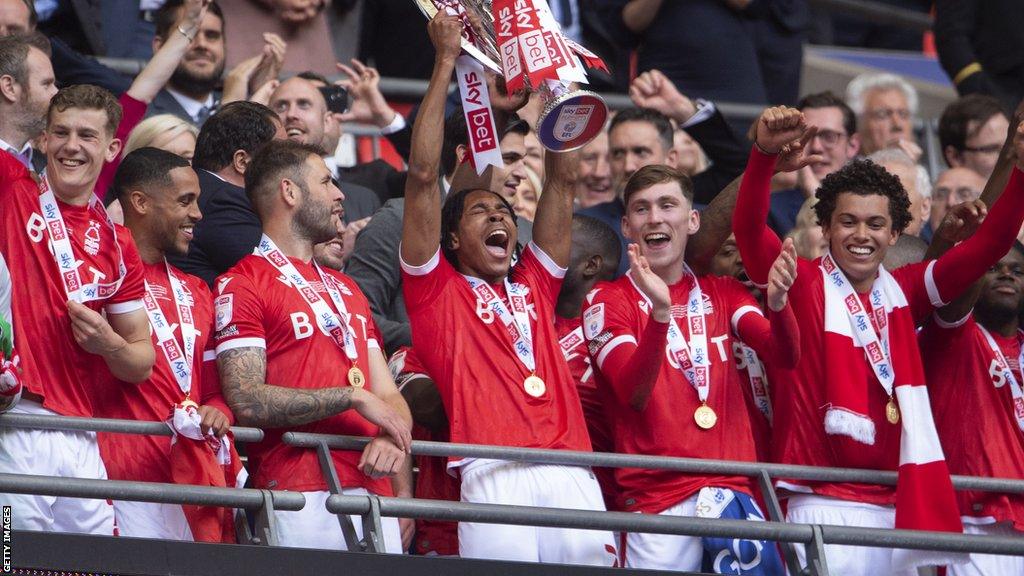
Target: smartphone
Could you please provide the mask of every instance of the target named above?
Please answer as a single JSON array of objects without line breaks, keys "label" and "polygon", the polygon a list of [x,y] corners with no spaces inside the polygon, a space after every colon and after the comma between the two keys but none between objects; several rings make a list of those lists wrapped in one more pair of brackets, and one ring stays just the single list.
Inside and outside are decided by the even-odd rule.
[{"label": "smartphone", "polygon": [[321,87],[319,89],[325,98],[328,110],[333,113],[341,114],[347,112],[350,104],[349,95],[347,89],[341,86],[333,85]]}]

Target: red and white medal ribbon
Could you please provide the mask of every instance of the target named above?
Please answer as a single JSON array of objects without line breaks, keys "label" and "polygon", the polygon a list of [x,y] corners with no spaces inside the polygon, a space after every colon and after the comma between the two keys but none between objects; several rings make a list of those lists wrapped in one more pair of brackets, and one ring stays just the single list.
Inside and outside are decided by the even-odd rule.
[{"label": "red and white medal ribbon", "polygon": [[468,131],[470,148],[470,159],[478,175],[482,174],[489,164],[502,169],[504,165],[499,145],[499,138],[492,111],[483,66],[471,56],[463,54],[456,61],[456,70],[465,119]]},{"label": "red and white medal ribbon", "polygon": [[497,295],[491,286],[484,281],[474,277],[464,276],[468,282],[479,301],[487,309],[498,315],[506,329],[512,339],[514,351],[521,362],[530,373],[534,373],[536,368],[532,332],[526,298],[527,288],[523,285],[504,280],[510,306],[506,306],[505,302]]},{"label": "red and white medal ribbon", "polygon": [[[1021,431],[1024,431],[1024,393],[1019,382],[1015,377],[1003,353],[988,330],[979,323],[978,326],[995,356],[996,360],[1005,380],[1010,386],[1014,414],[1017,424]],[[1024,347],[1022,347],[1018,360],[1020,366],[1024,366]],[[1024,334],[1024,332],[1018,331],[1018,337]]]},{"label": "red and white medal ribbon", "polygon": [[[849,320],[855,344],[864,349],[865,356],[888,397],[892,398],[895,378],[889,349],[888,312],[892,307],[882,289],[882,275],[885,270],[880,268],[879,275],[873,284],[870,296],[871,311],[865,310],[860,300],[845,275],[828,252],[822,257],[820,267],[826,277],[826,293],[831,290],[842,300],[844,309]],[[872,317],[881,333],[876,332]]]},{"label": "red and white medal ribbon", "polygon": [[39,182],[40,191],[39,200],[42,216],[45,222],[48,236],[53,249],[52,253],[60,274],[67,299],[82,303],[94,300],[104,300],[116,293],[126,275],[126,270],[120,246],[116,237],[116,229],[113,222],[95,195],[91,196],[88,207],[90,211],[97,211],[111,230],[118,259],[118,279],[110,283],[101,283],[96,275],[91,283],[83,283],[79,271],[82,261],[76,260],[70,237],[70,233],[65,223],[55,196],[44,173]]},{"label": "red and white medal ribbon", "polygon": [[[688,296],[687,315],[688,338],[684,337],[673,315],[670,318],[667,336],[667,347],[672,358],[676,360],[678,367],[686,379],[697,392],[699,401],[706,405],[710,388],[710,360],[708,352],[706,320],[703,302],[703,295],[696,276],[688,266],[684,264],[684,273],[692,277],[693,283]],[[646,301],[649,307],[653,307],[650,299],[634,284],[635,289]]]},{"label": "red and white medal ribbon", "polygon": [[257,246],[257,252],[280,272],[300,294],[310,307],[321,332],[330,337],[354,364],[358,358],[358,351],[355,344],[354,330],[348,324],[350,316],[333,278],[324,274],[319,265],[314,262],[313,265],[323,283],[326,290],[342,318],[337,315],[317,293],[270,238],[265,233]]},{"label": "red and white medal ribbon", "polygon": [[763,366],[755,351],[744,343],[739,342],[740,350],[745,362],[748,377],[755,405],[764,416],[771,423],[773,419],[773,412],[768,389],[768,383]]},{"label": "red and white medal ribbon", "polygon": [[159,306],[149,282],[145,282],[144,306],[157,339],[158,346],[162,351],[185,398],[191,397],[193,360],[195,350],[196,332],[192,312],[192,305],[180,281],[173,273],[165,260],[165,265],[172,296],[179,318],[179,325],[182,337],[180,346],[165,315]]}]

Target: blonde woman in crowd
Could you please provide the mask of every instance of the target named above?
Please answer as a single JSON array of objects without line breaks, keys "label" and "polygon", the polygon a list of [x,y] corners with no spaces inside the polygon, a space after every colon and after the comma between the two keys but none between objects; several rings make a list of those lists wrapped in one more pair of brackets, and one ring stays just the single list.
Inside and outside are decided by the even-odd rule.
[{"label": "blonde woman in crowd", "polygon": [[704,171],[708,168],[709,160],[700,145],[682,129],[676,129],[674,133],[673,142],[673,146],[677,152],[677,168],[686,174],[691,177]]},{"label": "blonde woman in crowd", "polygon": [[827,246],[822,233],[821,227],[818,223],[814,210],[814,206],[818,201],[816,197],[811,197],[805,201],[797,215],[794,227],[787,236],[793,239],[798,256],[808,259],[814,259],[822,256]]},{"label": "blonde woman in crowd", "polygon": [[538,202],[541,195],[542,189],[541,177],[531,168],[527,166],[526,171],[527,178],[521,180],[512,203],[516,215],[533,222]]}]

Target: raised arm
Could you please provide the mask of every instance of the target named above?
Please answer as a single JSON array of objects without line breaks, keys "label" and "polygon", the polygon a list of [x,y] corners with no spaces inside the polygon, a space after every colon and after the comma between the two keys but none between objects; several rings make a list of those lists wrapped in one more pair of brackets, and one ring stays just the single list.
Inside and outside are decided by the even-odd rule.
[{"label": "raised arm", "polygon": [[738,337],[749,346],[762,358],[768,359],[776,367],[787,369],[795,368],[800,359],[801,344],[799,326],[788,300],[788,292],[795,282],[797,275],[797,257],[792,239],[786,239],[780,252],[770,272],[766,296],[766,300],[770,321],[758,314],[750,313],[742,315],[737,321],[736,330]]},{"label": "raised arm", "polygon": [[560,153],[546,151],[545,156],[545,173],[546,177],[538,204],[533,229],[533,241],[561,267],[568,267],[569,261],[572,235],[566,232],[572,228],[574,192],[578,174],[579,158],[579,151]]},{"label": "raised arm", "polygon": [[200,33],[200,26],[211,0],[185,0],[181,15],[175,25],[168,33],[168,37],[160,40],[161,45],[143,69],[136,77],[126,93],[135,99],[148,104],[167,83],[191,45],[196,34]]},{"label": "raised arm", "polygon": [[428,25],[428,32],[436,51],[434,69],[413,128],[413,136],[406,187],[401,250],[401,258],[407,265],[420,266],[426,263],[437,253],[440,243],[440,219],[441,191],[438,183],[444,122],[444,109],[449,83],[460,51],[461,25],[457,18],[439,11]]}]

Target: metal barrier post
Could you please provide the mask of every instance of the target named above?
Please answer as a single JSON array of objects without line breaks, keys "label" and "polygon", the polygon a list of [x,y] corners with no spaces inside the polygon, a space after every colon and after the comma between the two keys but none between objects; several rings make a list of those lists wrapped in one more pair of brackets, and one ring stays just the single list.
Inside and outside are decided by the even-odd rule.
[{"label": "metal barrier post", "polygon": [[379,497],[373,494],[368,495],[369,507],[366,513],[361,515],[363,532],[363,539],[361,543],[365,543],[367,550],[371,552],[386,551],[383,539],[383,534],[381,526],[381,510]]},{"label": "metal barrier post", "polygon": [[805,546],[806,555],[808,564],[807,569],[811,576],[829,576],[824,545],[824,541],[821,526],[817,525],[812,525],[812,538],[811,543]]},{"label": "metal barrier post", "polygon": [[[767,471],[763,469],[757,478],[766,506],[769,519],[776,522],[785,522],[785,520],[771,477]],[[779,546],[781,550],[784,561],[790,574],[798,575],[802,572],[796,552],[793,543],[789,542],[778,542]]]},{"label": "metal barrier post", "polygon": [[273,494],[268,490],[260,490],[263,497],[263,504],[256,513],[256,522],[255,520],[256,533],[252,538],[253,544],[267,546],[278,546],[276,517],[273,499]]},{"label": "metal barrier post", "polygon": [[[342,495],[342,487],[331,457],[330,450],[325,442],[319,442],[316,447],[319,462],[330,493],[336,495]],[[344,536],[348,550],[353,551],[365,551],[363,543],[358,540],[351,518],[346,514],[337,514],[340,527]]]}]

